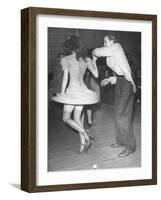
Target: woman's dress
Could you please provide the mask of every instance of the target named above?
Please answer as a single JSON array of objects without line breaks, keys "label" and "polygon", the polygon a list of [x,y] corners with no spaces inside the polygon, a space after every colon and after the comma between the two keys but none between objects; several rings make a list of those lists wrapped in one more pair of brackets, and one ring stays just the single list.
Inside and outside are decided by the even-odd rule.
[{"label": "woman's dress", "polygon": [[88,62],[84,62],[83,60],[78,61],[73,55],[63,57],[61,62],[62,66],[62,70],[66,70],[66,68],[69,72],[69,82],[68,86],[64,95],[62,95],[54,96],[52,99],[57,102],[65,104],[78,105],[84,105],[95,104],[99,102],[99,98],[97,94],[93,91],[88,89],[84,82],[84,77],[88,64],[93,61],[89,58],[87,58],[88,60]]}]

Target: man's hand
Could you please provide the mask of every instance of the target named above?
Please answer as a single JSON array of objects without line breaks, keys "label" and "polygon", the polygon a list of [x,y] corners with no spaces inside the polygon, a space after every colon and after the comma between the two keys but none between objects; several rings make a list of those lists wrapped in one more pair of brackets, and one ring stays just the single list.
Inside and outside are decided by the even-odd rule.
[{"label": "man's hand", "polygon": [[101,81],[101,86],[105,86],[110,83],[110,79],[108,78],[105,79]]}]

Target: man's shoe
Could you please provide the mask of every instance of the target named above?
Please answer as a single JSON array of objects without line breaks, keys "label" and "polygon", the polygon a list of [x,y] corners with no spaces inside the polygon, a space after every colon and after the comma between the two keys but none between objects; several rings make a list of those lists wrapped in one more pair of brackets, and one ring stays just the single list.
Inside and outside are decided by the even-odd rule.
[{"label": "man's shoe", "polygon": [[127,148],[125,148],[119,155],[119,157],[128,157],[131,153],[135,152]]},{"label": "man's shoe", "polygon": [[111,144],[110,147],[113,148],[119,148],[121,146],[119,144],[115,143],[113,144]]}]

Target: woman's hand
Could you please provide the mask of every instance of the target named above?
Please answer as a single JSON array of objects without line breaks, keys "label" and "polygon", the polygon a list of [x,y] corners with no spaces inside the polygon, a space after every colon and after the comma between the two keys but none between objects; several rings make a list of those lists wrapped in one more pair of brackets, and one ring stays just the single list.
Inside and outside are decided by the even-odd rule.
[{"label": "woman's hand", "polygon": [[101,86],[105,86],[111,82],[109,78],[107,78],[101,81]]},{"label": "woman's hand", "polygon": [[99,48],[95,48],[92,52],[92,57],[98,57],[97,50]]},{"label": "woman's hand", "polygon": [[98,58],[99,57],[93,56],[92,58],[95,63],[96,61]]}]

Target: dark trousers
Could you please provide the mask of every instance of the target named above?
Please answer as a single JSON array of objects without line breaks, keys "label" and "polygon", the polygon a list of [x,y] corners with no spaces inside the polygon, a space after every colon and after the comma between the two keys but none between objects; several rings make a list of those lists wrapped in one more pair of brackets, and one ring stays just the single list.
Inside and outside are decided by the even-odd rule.
[{"label": "dark trousers", "polygon": [[117,80],[115,87],[115,110],[114,114],[115,118],[116,138],[116,141],[119,145],[124,146],[128,148],[133,151],[137,150],[136,149],[136,141],[135,137],[133,133],[132,123],[133,105],[133,99],[134,95],[133,92],[133,88],[132,84],[123,77],[118,77]]}]

